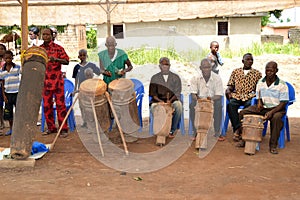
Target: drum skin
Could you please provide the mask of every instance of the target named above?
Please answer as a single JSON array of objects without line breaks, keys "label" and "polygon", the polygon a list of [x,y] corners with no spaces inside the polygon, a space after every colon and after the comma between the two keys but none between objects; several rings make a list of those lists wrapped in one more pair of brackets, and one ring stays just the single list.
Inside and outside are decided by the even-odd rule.
[{"label": "drum skin", "polygon": [[246,141],[252,141],[261,142],[262,140],[262,132],[264,128],[263,120],[263,116],[257,115],[244,115],[243,123],[242,124],[243,130],[242,135],[242,139]]}]

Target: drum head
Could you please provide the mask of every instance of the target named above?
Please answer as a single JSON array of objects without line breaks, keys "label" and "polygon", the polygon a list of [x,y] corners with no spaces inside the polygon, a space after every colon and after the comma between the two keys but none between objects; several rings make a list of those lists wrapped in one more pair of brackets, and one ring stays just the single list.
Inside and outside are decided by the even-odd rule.
[{"label": "drum head", "polygon": [[113,81],[108,85],[110,86],[108,86],[111,91],[117,90],[118,91],[129,91],[134,89],[134,84],[130,79],[120,78],[121,79],[117,79]]},{"label": "drum head", "polygon": [[90,95],[98,96],[104,94],[107,88],[107,86],[105,82],[101,79],[88,79],[84,81],[83,81],[80,86],[79,90],[80,92],[85,94]]}]

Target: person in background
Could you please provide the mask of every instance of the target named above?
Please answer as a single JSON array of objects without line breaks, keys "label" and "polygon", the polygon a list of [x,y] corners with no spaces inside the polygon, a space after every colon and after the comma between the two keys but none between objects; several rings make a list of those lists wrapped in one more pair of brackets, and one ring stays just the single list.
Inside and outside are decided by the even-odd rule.
[{"label": "person in background", "polygon": [[159,61],[159,67],[161,71],[151,77],[149,89],[149,94],[152,98],[150,103],[151,107],[151,110],[153,110],[153,106],[158,103],[162,102],[166,103],[170,103],[174,109],[172,120],[172,124],[171,129],[169,133],[169,138],[175,137],[175,131],[177,130],[178,124],[180,120],[183,108],[180,98],[182,86],[180,77],[176,74],[170,71],[170,66],[171,66],[169,58],[165,57],[161,57]]},{"label": "person in background", "polygon": [[5,63],[3,67],[4,68],[0,70],[0,79],[2,79],[2,92],[3,98],[5,102],[4,116],[4,120],[8,120],[9,122],[9,129],[5,134],[5,136],[11,135],[12,133],[13,122],[14,106],[16,106],[17,99],[20,82],[20,79],[21,67],[13,62],[13,55],[12,51],[7,50],[9,51],[5,51],[4,60],[5,58]]},{"label": "person in background", "polygon": [[[2,91],[2,79],[0,79],[0,135],[3,131],[4,126],[3,113],[3,109],[4,103]],[[4,66],[5,62],[4,56],[6,51],[6,47],[5,45],[0,43],[0,70],[2,70]]]},{"label": "person in background", "polygon": [[56,28],[54,27],[50,27],[50,28],[53,32],[53,39],[51,39],[55,42],[54,43],[59,45],[62,46],[62,42],[58,41],[57,39],[57,35],[58,33]]},{"label": "person in background", "polygon": [[262,77],[262,73],[256,69],[252,68],[253,62],[253,56],[249,53],[245,53],[242,60],[243,67],[235,69],[232,72],[228,82],[226,92],[225,90],[226,97],[229,102],[227,105],[227,110],[233,129],[234,135],[233,140],[237,142],[241,139],[241,124],[239,120],[238,110],[241,105],[245,108],[251,105],[251,101],[253,97],[255,97],[256,86],[258,81]]},{"label": "person in background", "polygon": [[[51,29],[47,28],[43,30],[42,36],[44,43],[40,46],[46,50],[49,60],[46,67],[43,95],[44,109],[45,116],[48,129],[44,134],[45,135],[58,132],[55,123],[53,113],[54,115],[53,106],[53,98],[55,100],[59,125],[60,126],[67,113],[65,102],[64,89],[64,81],[61,69],[62,64],[67,65],[69,64],[69,58],[63,47],[54,43],[52,39],[53,33]],[[67,123],[64,123],[60,135],[62,137],[68,137],[68,127]]]},{"label": "person in background", "polygon": [[218,65],[222,65],[221,66],[224,64],[221,56],[219,52],[218,53],[219,47],[219,43],[216,41],[212,41],[210,44],[210,48],[211,52],[208,54],[207,58],[211,61],[212,65],[212,71],[218,74],[219,72]]},{"label": "person in background", "polygon": [[189,107],[190,109],[190,116],[192,123],[193,121],[194,139],[196,136],[196,130],[194,126],[195,112],[195,107],[198,99],[207,98],[213,100],[214,109],[213,113],[214,123],[214,127],[215,135],[219,141],[224,141],[225,139],[224,137],[220,136],[220,132],[222,116],[222,106],[223,86],[222,81],[219,75],[215,73],[211,73],[212,69],[211,61],[206,58],[201,61],[200,67],[201,73],[195,76],[191,80],[191,84],[190,88],[192,97],[192,102]]},{"label": "person in background", "polygon": [[[74,66],[72,78],[76,79],[75,80],[75,88],[73,94],[73,95],[79,90],[80,86],[81,83],[87,79],[92,78],[94,74],[100,75],[100,68],[93,63],[89,62],[87,62],[87,50],[85,49],[80,49],[78,53],[78,58],[80,59],[80,63],[79,63]],[[85,120],[84,113],[83,111],[82,113],[82,105],[80,102],[80,109],[82,114],[83,122],[82,127],[86,127],[87,124]]]},{"label": "person in background", "polygon": [[40,38],[39,37],[40,31],[38,27],[31,27],[29,30],[29,36],[30,40],[29,43],[29,47],[35,46],[39,46],[44,43],[43,42],[43,41],[38,39]]},{"label": "person in background", "polygon": [[[99,64],[103,77],[104,82],[108,85],[112,81],[119,78],[125,78],[125,74],[133,69],[132,65],[129,59],[127,54],[122,50],[115,47],[117,46],[116,39],[112,36],[110,36],[106,38],[106,39],[105,47],[106,45],[107,49],[108,50],[104,50],[98,53],[99,60]],[[127,68],[124,66],[127,65]]]},{"label": "person in background", "polygon": [[[277,76],[278,66],[276,62],[271,61],[266,64],[265,71],[265,77],[259,80],[257,84],[256,91],[256,95],[259,102],[255,105],[247,108],[241,111],[239,115],[239,119],[242,120],[244,115],[251,114],[263,115],[265,120],[270,120],[270,127],[271,127],[270,131],[269,150],[271,154],[278,154],[277,146],[278,144],[278,140],[280,136],[280,132],[284,125],[282,119],[283,116],[286,112],[285,108],[287,103],[289,100],[289,93],[288,88],[286,82],[281,79]],[[245,143],[242,139],[238,147],[245,147]]]}]

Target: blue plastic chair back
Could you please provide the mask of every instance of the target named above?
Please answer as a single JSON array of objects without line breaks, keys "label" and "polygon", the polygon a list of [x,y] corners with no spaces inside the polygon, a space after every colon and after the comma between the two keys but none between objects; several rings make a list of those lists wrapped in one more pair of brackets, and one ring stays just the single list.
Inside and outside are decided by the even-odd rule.
[{"label": "blue plastic chair back", "polygon": [[64,86],[65,102],[66,106],[69,107],[72,105],[72,99],[73,101],[72,93],[74,90],[74,84],[69,80],[65,78],[64,81]]},{"label": "blue plastic chair back", "polygon": [[141,126],[140,130],[138,131],[142,131],[141,128],[143,127],[142,116],[142,104],[145,91],[144,93],[144,87],[143,83],[139,80],[135,79],[131,78],[133,79],[129,79],[134,83],[134,88],[136,95],[136,101],[138,109],[138,113],[140,124],[140,128]]}]

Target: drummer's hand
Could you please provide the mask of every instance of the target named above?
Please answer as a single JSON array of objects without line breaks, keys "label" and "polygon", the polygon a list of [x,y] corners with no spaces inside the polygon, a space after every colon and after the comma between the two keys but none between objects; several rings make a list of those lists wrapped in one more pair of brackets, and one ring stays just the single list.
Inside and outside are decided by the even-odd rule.
[{"label": "drummer's hand", "polygon": [[103,73],[103,75],[110,77],[112,76],[111,72],[107,70],[106,69]]},{"label": "drummer's hand", "polygon": [[271,117],[272,119],[273,113],[270,111],[266,113],[263,119],[265,120],[269,120]]},{"label": "drummer's hand", "polygon": [[51,57],[49,58],[51,62],[56,62],[56,58],[52,57],[54,56],[49,56]]},{"label": "drummer's hand", "polygon": [[228,89],[226,89],[225,93],[226,97],[228,100],[232,98],[232,94],[230,90]]},{"label": "drummer's hand", "polygon": [[207,97],[207,100],[212,100],[212,98],[211,97]]},{"label": "drummer's hand", "polygon": [[263,107],[261,104],[257,104],[256,108],[256,112],[262,112],[260,111],[264,108]]},{"label": "drummer's hand", "polygon": [[120,76],[124,76],[126,73],[125,69],[124,71],[123,69],[119,74]]}]

